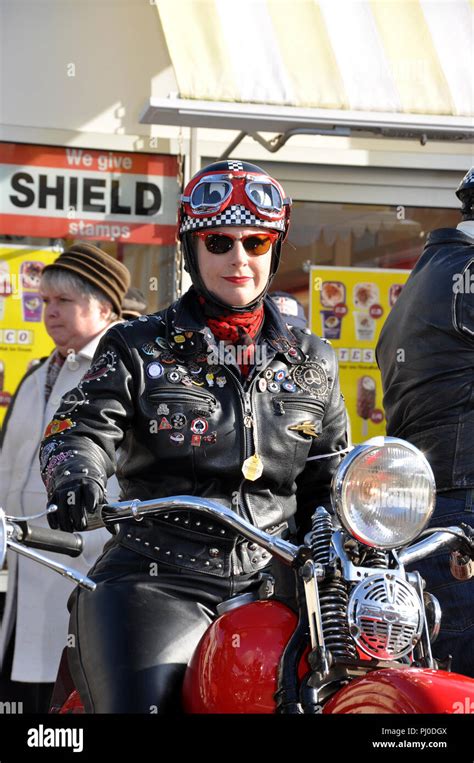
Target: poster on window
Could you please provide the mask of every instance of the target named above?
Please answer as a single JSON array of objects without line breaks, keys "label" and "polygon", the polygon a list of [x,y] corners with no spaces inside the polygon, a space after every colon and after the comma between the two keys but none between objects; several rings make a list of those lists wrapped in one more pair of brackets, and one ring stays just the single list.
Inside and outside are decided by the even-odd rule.
[{"label": "poster on window", "polygon": [[44,248],[40,249],[23,246],[0,244],[0,428],[11,399],[20,381],[26,372],[39,359],[50,354],[54,344],[46,332],[42,319],[43,305],[39,289],[40,276],[44,267],[58,258],[58,252],[52,248]]},{"label": "poster on window", "polygon": [[339,362],[341,389],[345,399],[351,425],[352,439],[355,444],[362,442],[370,437],[386,434],[381,376],[376,363],[375,348],[385,319],[398,298],[411,271],[391,269],[372,269],[314,266],[310,272],[310,312],[311,330],[316,334],[330,341],[334,348]]}]

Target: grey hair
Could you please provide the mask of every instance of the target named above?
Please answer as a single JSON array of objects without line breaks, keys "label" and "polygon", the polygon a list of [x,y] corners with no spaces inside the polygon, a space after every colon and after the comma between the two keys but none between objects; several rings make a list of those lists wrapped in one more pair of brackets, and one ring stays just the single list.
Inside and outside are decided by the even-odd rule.
[{"label": "grey hair", "polygon": [[64,291],[72,293],[78,293],[89,300],[95,299],[100,303],[111,308],[110,320],[117,320],[119,316],[114,310],[112,303],[105,293],[91,283],[72,272],[62,269],[57,268],[44,272],[41,277],[41,285],[51,288],[58,291]]}]

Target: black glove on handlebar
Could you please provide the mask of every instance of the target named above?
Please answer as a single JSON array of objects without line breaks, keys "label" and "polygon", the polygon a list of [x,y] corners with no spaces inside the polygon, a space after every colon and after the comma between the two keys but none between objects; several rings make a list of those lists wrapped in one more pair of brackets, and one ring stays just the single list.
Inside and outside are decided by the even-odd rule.
[{"label": "black glove on handlebar", "polygon": [[58,505],[58,510],[47,515],[48,522],[51,529],[58,529],[68,532],[78,531],[87,529],[89,516],[95,514],[100,506],[104,501],[104,489],[95,481],[82,476],[75,478],[72,474],[67,482],[57,487],[50,497],[49,503]]}]

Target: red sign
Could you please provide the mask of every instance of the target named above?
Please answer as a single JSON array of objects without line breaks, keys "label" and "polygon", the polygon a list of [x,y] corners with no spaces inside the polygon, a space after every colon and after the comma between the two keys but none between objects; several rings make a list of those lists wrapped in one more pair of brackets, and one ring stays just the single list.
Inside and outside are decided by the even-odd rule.
[{"label": "red sign", "polygon": [[382,410],[376,408],[371,412],[370,417],[371,421],[375,424],[380,424],[384,419],[384,414]]},{"label": "red sign", "polygon": [[334,307],[334,314],[341,318],[347,315],[348,313],[348,308],[346,304],[340,303]]},{"label": "red sign", "polygon": [[380,318],[383,314],[383,308],[381,305],[377,304],[372,304],[369,309],[369,313],[372,318],[376,319]]},{"label": "red sign", "polygon": [[5,143],[0,143],[0,195],[2,199],[2,212],[0,216],[0,230],[1,234],[54,238],[78,237],[121,242],[172,245],[175,239],[176,212],[179,189],[177,181],[177,157],[163,155],[90,150],[72,147],[63,148]]}]

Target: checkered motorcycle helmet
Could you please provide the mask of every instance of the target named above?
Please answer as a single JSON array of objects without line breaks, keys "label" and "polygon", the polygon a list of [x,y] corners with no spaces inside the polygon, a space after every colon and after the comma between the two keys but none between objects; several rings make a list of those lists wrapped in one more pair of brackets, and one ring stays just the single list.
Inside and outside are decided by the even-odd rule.
[{"label": "checkered motorcycle helmet", "polygon": [[204,229],[224,226],[263,227],[283,233],[282,240],[286,238],[289,226],[291,199],[285,196],[283,189],[279,183],[260,167],[247,162],[229,159],[209,165],[201,170],[189,181],[181,197],[178,220],[178,235],[181,239],[183,234]]},{"label": "checkered motorcycle helmet", "polygon": [[[185,268],[189,273],[194,287],[200,295],[220,313],[253,311],[261,304],[279,267],[282,245],[288,233],[290,216],[291,200],[285,196],[280,184],[258,166],[238,160],[226,160],[209,165],[201,170],[189,181],[181,197],[178,216],[177,235],[182,244]],[[275,231],[279,234],[272,248],[269,278],[264,290],[251,304],[239,307],[225,304],[207,290],[199,271],[194,234],[208,228],[216,228],[225,226],[258,227]]]}]

